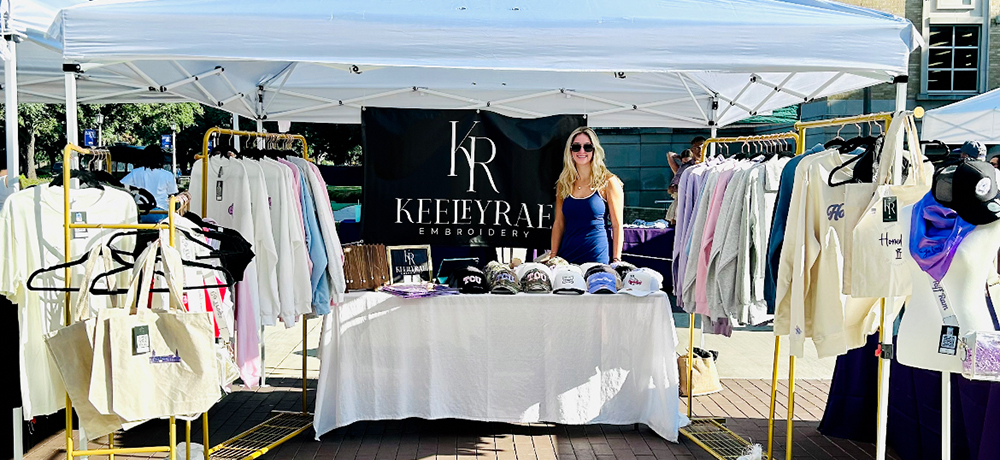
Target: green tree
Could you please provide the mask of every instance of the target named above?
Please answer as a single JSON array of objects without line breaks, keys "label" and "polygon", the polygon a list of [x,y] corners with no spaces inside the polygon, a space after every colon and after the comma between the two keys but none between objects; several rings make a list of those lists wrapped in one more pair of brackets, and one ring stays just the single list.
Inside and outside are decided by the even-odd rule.
[{"label": "green tree", "polygon": [[37,167],[36,144],[39,137],[43,137],[45,144],[50,144],[60,135],[59,122],[50,106],[34,103],[36,104],[18,104],[19,125],[22,136],[20,138],[26,140],[23,150],[22,160],[26,167],[26,176],[31,179],[37,178]]}]

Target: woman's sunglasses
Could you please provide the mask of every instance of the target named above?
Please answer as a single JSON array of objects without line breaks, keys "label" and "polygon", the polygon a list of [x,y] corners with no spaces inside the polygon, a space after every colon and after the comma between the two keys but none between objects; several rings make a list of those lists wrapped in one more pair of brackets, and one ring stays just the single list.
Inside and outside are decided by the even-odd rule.
[{"label": "woman's sunglasses", "polygon": [[593,144],[587,143],[588,144],[573,143],[570,147],[571,152],[579,152],[582,148],[585,152],[590,153],[594,152],[594,148]]}]

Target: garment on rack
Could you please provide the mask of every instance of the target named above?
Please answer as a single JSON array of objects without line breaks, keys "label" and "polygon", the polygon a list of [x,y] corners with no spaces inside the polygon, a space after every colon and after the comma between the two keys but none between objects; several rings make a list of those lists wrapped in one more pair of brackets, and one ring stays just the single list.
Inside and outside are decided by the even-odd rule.
[{"label": "garment on rack", "polygon": [[331,285],[326,275],[327,271],[328,259],[325,240],[319,225],[313,193],[306,181],[305,171],[297,164],[296,165],[300,170],[300,177],[302,193],[302,205],[305,222],[306,239],[311,263],[310,279],[312,291],[311,301],[314,311],[318,314],[324,314],[329,312]]},{"label": "garment on rack", "polygon": [[[811,337],[821,358],[842,354],[849,349],[863,346],[866,338],[877,326],[878,313],[872,309],[877,299],[852,297],[842,294],[844,274],[844,240],[849,236],[843,222],[856,222],[860,216],[847,215],[854,209],[845,209],[849,191],[848,187],[831,187],[828,183],[831,171],[844,164],[847,157],[834,148],[805,158],[795,170],[794,184],[778,271],[776,291],[775,335],[790,335],[790,354],[802,356],[805,337]],[[845,167],[836,178],[849,177],[853,171]],[[867,205],[861,205],[861,213]]]},{"label": "garment on rack", "polygon": [[691,216],[693,220],[686,241],[682,242],[685,246],[681,249],[685,259],[686,266],[684,270],[681,296],[683,309],[689,313],[694,313],[696,308],[696,294],[695,289],[697,277],[698,253],[705,227],[705,223],[707,219],[709,206],[720,172],[719,168],[712,165],[707,168],[704,181],[700,191],[693,190],[698,196]]},{"label": "garment on rack", "polygon": [[[230,228],[240,233],[250,244],[255,253],[259,251],[256,245],[255,226],[249,179],[245,168],[241,162],[226,157],[210,156],[208,166],[208,193],[206,218],[211,217],[218,225]],[[254,388],[258,386],[261,373],[260,344],[260,312],[257,265],[257,256],[247,264],[244,276],[244,281],[236,285],[236,307],[235,316],[237,340],[237,364],[240,369],[241,378],[248,387]],[[191,182],[197,184],[202,182],[202,159],[196,161],[192,168]],[[202,192],[201,187],[191,187],[192,202],[201,203]]]},{"label": "garment on rack", "polygon": [[264,174],[259,162],[251,159],[236,160],[241,162],[246,171],[251,194],[251,204],[253,212],[254,232],[254,245],[257,263],[257,281],[261,324],[265,326],[275,326],[280,309],[280,302],[278,290],[278,255],[273,234],[270,209],[272,200],[268,195],[268,191]]},{"label": "garment on rack", "polygon": [[[37,186],[10,195],[0,214],[0,291],[18,306],[20,336],[19,349],[21,394],[25,420],[55,412],[65,407],[65,388],[44,342],[44,336],[63,326],[64,293],[27,290],[27,279],[34,271],[64,263],[63,188],[58,186]],[[76,189],[70,191],[71,211],[78,222],[117,224],[136,224],[138,215],[131,194],[109,187],[102,189]],[[117,230],[103,229],[74,229],[70,257],[75,260],[109,238]],[[37,277],[33,283],[45,287],[64,287],[63,270]],[[89,302],[92,312],[108,306],[108,297],[92,296]],[[72,287],[78,287],[84,271],[83,263],[72,267]],[[123,238],[117,243],[121,249],[131,250],[133,239]],[[71,304],[76,301],[76,294],[72,293]]]},{"label": "garment on rack", "polygon": [[328,260],[327,273],[331,288],[330,292],[331,302],[337,305],[343,301],[343,295],[346,291],[346,284],[343,267],[344,261],[344,255],[337,230],[327,186],[318,167],[312,163],[300,158],[289,158],[294,162],[303,166],[303,169],[310,173],[308,179],[316,205],[316,210],[321,230],[323,234]]},{"label": "garment on rack", "polygon": [[792,194],[794,187],[795,172],[800,163],[806,156],[825,150],[823,144],[817,144],[803,154],[789,160],[785,165],[780,175],[778,190],[770,225],[766,259],[764,293],[767,304],[767,313],[773,315],[775,311],[775,302],[777,278],[777,270],[785,234],[788,213]]},{"label": "garment on rack", "polygon": [[706,218],[698,252],[698,257],[696,271],[695,294],[696,312],[705,315],[710,315],[707,298],[707,278],[708,262],[714,240],[715,232],[726,190],[736,167],[736,162],[728,161],[723,164],[708,206],[708,214]]},{"label": "garment on rack", "polygon": [[293,175],[287,166],[269,158],[262,158],[261,163],[270,199],[270,209],[273,236],[277,251],[282,256],[278,258],[278,291],[280,303],[279,317],[286,327],[292,327],[295,323],[295,316],[302,314],[311,313],[311,287],[309,282],[308,257],[303,231],[298,227],[298,210],[301,206],[300,201],[295,195],[292,183]]}]

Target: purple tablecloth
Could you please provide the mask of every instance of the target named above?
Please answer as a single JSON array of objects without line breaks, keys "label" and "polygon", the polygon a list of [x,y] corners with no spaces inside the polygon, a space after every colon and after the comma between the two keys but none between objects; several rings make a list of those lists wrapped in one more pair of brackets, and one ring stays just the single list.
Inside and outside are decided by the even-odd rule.
[{"label": "purple tablecloth", "polygon": [[[893,360],[891,364],[887,442],[903,460],[940,460],[941,373],[908,367]],[[818,431],[826,435],[868,442],[875,441],[877,386],[877,362],[874,356],[878,340],[873,336],[864,348],[853,350],[838,358],[824,415]],[[1000,460],[1000,384],[967,380],[958,374],[953,374],[952,379],[952,458],[959,459]]]},{"label": "purple tablecloth", "polygon": [[663,289],[672,294],[671,260],[674,237],[674,228],[668,228],[660,229],[656,228],[624,228],[623,255],[622,259],[640,267],[647,267],[655,270],[662,274],[664,278]]}]

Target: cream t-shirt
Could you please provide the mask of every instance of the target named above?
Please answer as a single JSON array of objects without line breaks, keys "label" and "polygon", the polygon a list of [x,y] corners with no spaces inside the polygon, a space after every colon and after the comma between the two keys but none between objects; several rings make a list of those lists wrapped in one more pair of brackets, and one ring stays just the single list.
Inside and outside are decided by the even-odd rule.
[{"label": "cream t-shirt", "polygon": [[[64,263],[63,187],[40,185],[10,195],[0,214],[0,291],[18,306],[21,395],[25,421],[40,415],[51,414],[65,407],[65,390],[60,374],[46,347],[44,337],[64,326],[65,293],[59,292],[42,292],[27,290],[27,280],[34,271]],[[133,224],[137,223],[137,210],[131,194],[109,187],[103,189],[71,189],[71,212],[86,223]],[[71,243],[70,260],[76,260],[120,230],[106,229],[77,229]],[[32,285],[48,287],[65,287],[62,269],[37,276]],[[109,296],[91,296],[89,302],[93,315],[99,309],[110,307]],[[71,287],[78,288],[83,280],[85,263],[72,267]],[[116,248],[131,251],[135,239],[126,237],[115,240]],[[126,271],[118,281],[119,286],[127,285]],[[70,301],[75,305],[77,294],[73,291]]]}]

